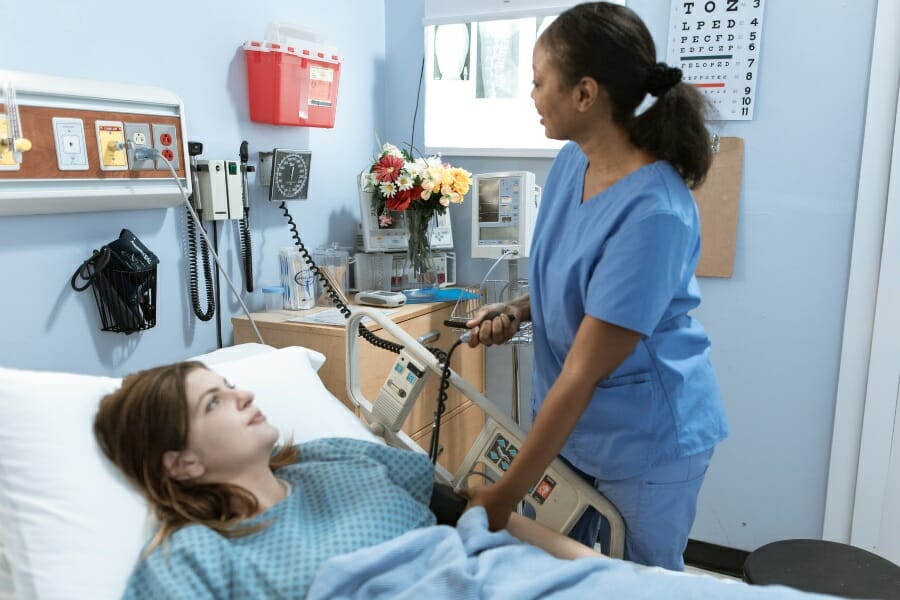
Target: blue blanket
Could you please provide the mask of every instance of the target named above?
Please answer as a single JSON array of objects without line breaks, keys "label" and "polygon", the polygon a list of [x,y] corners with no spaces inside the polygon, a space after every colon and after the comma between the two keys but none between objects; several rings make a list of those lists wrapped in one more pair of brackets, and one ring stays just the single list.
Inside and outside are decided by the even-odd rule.
[{"label": "blue blanket", "polygon": [[803,593],[781,586],[759,587],[705,576],[687,575],[640,567],[626,561],[603,558],[587,558],[571,561],[557,559],[537,548],[520,542],[505,531],[493,533],[487,529],[486,513],[480,506],[463,514],[456,529],[444,525],[418,529],[393,540],[326,561],[317,573],[307,598],[313,600],[359,599],[368,600],[489,598],[493,600],[555,599],[562,598],[692,599],[765,600],[809,600],[826,596]]}]

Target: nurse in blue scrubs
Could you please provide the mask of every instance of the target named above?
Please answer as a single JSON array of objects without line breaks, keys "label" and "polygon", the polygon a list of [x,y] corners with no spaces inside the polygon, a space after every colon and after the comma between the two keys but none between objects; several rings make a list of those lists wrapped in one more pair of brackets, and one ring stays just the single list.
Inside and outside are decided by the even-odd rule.
[{"label": "nurse in blue scrubs", "polygon": [[[577,5],[560,15],[539,38],[533,54],[534,87],[532,97],[548,137],[568,141],[556,158],[546,180],[529,261],[529,296],[486,307],[467,324],[478,328],[469,345],[502,343],[511,337],[520,323],[530,319],[534,327],[533,426],[511,468],[497,484],[469,490],[470,504],[485,506],[493,528],[503,528],[511,511],[559,454],[617,506],[626,523],[625,559],[683,571],[683,554],[695,515],[698,494],[715,446],[729,435],[719,389],[711,362],[709,336],[689,312],[701,303],[694,272],[700,253],[700,222],[690,189],[703,181],[712,159],[709,138],[703,119],[704,97],[681,79],[681,70],[657,61],[654,43],[642,20],[626,7],[600,2]],[[600,516],[589,510],[570,535],[591,546],[597,538]],[[635,114],[649,94],[653,105]],[[490,321],[483,321],[488,311],[502,312]]]}]

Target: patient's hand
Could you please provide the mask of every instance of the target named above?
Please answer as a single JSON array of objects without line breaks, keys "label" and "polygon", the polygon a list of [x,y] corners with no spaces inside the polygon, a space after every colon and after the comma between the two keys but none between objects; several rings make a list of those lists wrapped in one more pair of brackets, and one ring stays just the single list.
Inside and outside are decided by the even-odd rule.
[{"label": "patient's hand", "polygon": [[505,497],[501,486],[495,485],[456,490],[456,492],[469,500],[466,510],[476,506],[482,506],[487,514],[489,529],[495,531],[506,528],[510,515],[515,509],[518,499],[511,500]]}]

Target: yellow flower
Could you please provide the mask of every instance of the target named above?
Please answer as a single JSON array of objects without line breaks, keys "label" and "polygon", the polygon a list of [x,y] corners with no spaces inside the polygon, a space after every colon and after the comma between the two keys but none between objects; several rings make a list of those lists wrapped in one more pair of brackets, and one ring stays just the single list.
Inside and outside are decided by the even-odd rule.
[{"label": "yellow flower", "polygon": [[453,187],[460,195],[464,196],[469,190],[471,183],[471,177],[469,172],[461,168],[453,168],[451,170],[453,178]]}]

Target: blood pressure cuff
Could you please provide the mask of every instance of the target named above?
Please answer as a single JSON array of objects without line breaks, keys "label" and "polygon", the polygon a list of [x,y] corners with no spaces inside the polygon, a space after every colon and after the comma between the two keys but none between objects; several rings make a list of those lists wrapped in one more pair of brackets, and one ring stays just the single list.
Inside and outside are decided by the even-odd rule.
[{"label": "blood pressure cuff", "polygon": [[105,247],[109,249],[109,260],[108,267],[119,271],[138,272],[146,271],[159,263],[158,257],[151,251],[128,229],[122,229],[118,239],[108,243]]},{"label": "blood pressure cuff", "polygon": [[451,486],[437,482],[435,482],[431,498],[429,507],[436,517],[438,525],[448,525],[455,526],[458,520],[466,508],[468,500],[457,494]]}]

